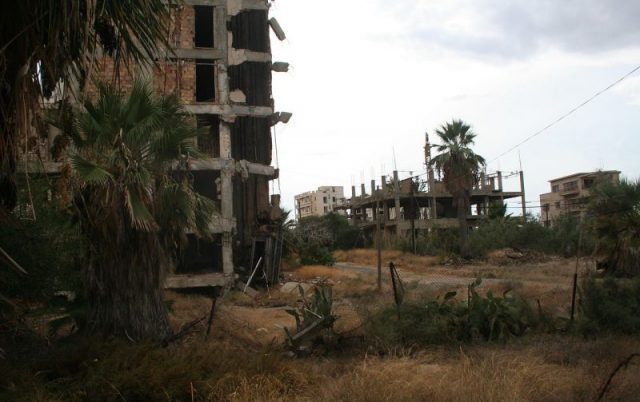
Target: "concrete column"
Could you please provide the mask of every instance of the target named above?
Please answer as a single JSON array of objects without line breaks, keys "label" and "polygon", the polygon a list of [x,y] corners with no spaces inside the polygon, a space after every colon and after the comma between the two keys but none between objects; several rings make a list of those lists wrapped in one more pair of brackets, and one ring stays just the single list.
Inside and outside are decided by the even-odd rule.
[{"label": "concrete column", "polygon": [[[233,222],[233,187],[232,178],[235,170],[233,161],[231,158],[231,124],[221,120],[220,125],[220,153],[221,158],[226,160],[227,163],[221,171],[221,213],[223,222]],[[225,275],[233,275],[234,270],[233,261],[232,232],[223,232],[222,253],[223,271]]]},{"label": "concrete column", "polygon": [[503,190],[503,186],[502,173],[501,171],[497,171],[498,183],[498,189],[501,193]]},{"label": "concrete column", "polygon": [[365,184],[363,183],[361,183],[361,198],[364,198],[366,194]]},{"label": "concrete column", "polygon": [[353,202],[356,197],[356,189],[355,185],[352,185],[351,190],[351,199],[352,197],[351,201],[353,204]]},{"label": "concrete column", "polygon": [[395,169],[393,172],[394,182],[394,194],[396,221],[397,222],[396,229],[396,233],[398,236],[402,236],[402,231],[398,227],[401,220],[400,207],[399,182],[399,178],[398,173]]},{"label": "concrete column", "polygon": [[389,218],[388,210],[388,206],[386,200],[387,189],[386,176],[381,176],[381,185],[383,205],[383,212],[384,216],[383,221],[386,225],[386,223]]},{"label": "concrete column", "polygon": [[375,193],[375,181],[373,178],[371,181],[371,195],[373,196]]}]

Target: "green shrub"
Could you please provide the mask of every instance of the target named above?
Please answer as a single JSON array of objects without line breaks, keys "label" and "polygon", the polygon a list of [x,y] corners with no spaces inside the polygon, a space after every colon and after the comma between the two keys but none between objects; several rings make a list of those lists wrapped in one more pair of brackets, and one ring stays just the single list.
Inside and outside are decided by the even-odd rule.
[{"label": "green shrub", "polygon": [[528,217],[524,222],[519,218],[492,219],[482,222],[470,233],[469,244],[470,250],[473,256],[480,257],[484,256],[490,251],[503,248],[528,249],[550,254],[562,255],[566,257],[575,256],[580,238],[580,230],[582,232],[581,255],[589,254],[593,249],[593,236],[587,225],[582,225],[574,216],[566,215],[557,220],[555,225],[550,228],[544,227],[535,219]]},{"label": "green shrub", "polygon": [[[56,202],[48,201],[50,187],[47,178],[33,178],[30,183],[37,219],[21,219],[14,215],[0,216],[0,246],[19,264],[27,271],[28,275],[17,274],[0,263],[0,293],[7,297],[36,300],[48,299],[57,290],[66,290],[81,291],[81,271],[86,249],[77,226],[66,212],[57,208]],[[22,198],[20,200],[23,206],[27,201]]]},{"label": "green shrub", "polygon": [[582,283],[579,311],[578,331],[585,335],[602,332],[616,332],[628,334],[640,334],[640,277],[630,280],[616,279],[608,277],[603,280],[588,278]]},{"label": "green shrub", "polygon": [[456,292],[449,292],[441,299],[428,297],[420,301],[387,308],[372,317],[369,322],[368,335],[377,342],[387,347],[398,345],[421,345],[481,341],[504,341],[511,337],[522,336],[530,328],[536,325],[537,320],[532,310],[527,302],[510,291],[505,292],[501,297],[495,296],[490,290],[484,297],[475,290],[481,283],[480,278],[468,287],[467,300],[459,301],[455,300]]}]

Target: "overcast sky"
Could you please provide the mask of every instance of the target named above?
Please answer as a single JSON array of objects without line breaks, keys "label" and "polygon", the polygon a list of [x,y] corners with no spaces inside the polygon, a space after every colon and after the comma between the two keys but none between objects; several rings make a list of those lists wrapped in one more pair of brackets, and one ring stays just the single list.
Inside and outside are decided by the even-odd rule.
[{"label": "overcast sky", "polygon": [[[293,195],[325,185],[345,186],[345,194],[350,196],[350,186],[375,179],[394,170],[393,150],[401,176],[424,172],[424,135],[452,118],[463,119],[477,132],[476,151],[490,161],[488,170],[518,171],[520,157],[525,176],[528,205],[537,206],[540,193],[549,192],[549,179],[577,172],[614,168],[633,180],[640,176],[640,71],[551,128],[515,150],[499,158],[495,158],[640,65],[640,1],[614,0],[504,0],[326,0],[320,3],[300,0],[275,0],[271,13],[284,29],[288,38],[282,43],[272,36],[273,60],[290,62],[292,69],[287,73],[274,73],[273,87],[276,109],[294,113],[288,125],[276,125],[283,206],[293,209]],[[518,189],[516,177],[504,183],[507,188]],[[520,206],[512,201],[513,212]]]}]

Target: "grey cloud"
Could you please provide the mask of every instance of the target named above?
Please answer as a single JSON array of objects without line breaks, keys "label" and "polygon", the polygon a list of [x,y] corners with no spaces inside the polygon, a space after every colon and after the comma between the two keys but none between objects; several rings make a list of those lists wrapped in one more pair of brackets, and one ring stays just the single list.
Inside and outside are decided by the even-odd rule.
[{"label": "grey cloud", "polygon": [[[408,34],[408,38],[427,46],[436,46],[446,49],[497,58],[522,58],[546,48],[557,48],[565,51],[590,54],[640,46],[640,0],[519,0],[463,0],[451,3],[451,8],[442,15],[443,23],[463,10],[474,19],[475,32],[458,32],[446,29],[429,15],[424,15],[424,23],[415,23]],[[415,12],[415,8],[419,0],[404,0],[397,3],[393,10],[397,14]]]}]

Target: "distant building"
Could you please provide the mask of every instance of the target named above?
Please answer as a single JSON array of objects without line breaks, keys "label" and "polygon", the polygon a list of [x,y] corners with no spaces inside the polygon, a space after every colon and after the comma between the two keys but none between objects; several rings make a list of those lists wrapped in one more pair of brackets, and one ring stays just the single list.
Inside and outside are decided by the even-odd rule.
[{"label": "distant building", "polygon": [[[350,223],[361,231],[364,238],[372,242],[376,235],[377,227],[381,228],[384,244],[392,245],[397,239],[410,238],[414,241],[417,236],[435,230],[447,228],[458,228],[457,209],[453,196],[449,193],[443,180],[431,166],[431,147],[428,135],[425,135],[424,153],[427,176],[423,178],[419,175],[401,179],[397,170],[393,171],[393,176],[382,176],[378,186],[375,180],[371,180],[368,194],[365,183],[360,183],[360,194],[356,196],[356,186],[351,187],[351,196],[341,208],[345,210]],[[469,196],[469,207],[467,211],[467,223],[470,228],[489,218],[490,205],[501,204],[510,199],[519,199],[524,206],[524,175],[523,171],[513,172],[482,172],[474,183]],[[518,190],[511,185],[509,191],[504,185],[509,178],[517,179],[519,183]],[[522,211],[526,212],[523,206]]]},{"label": "distant building", "polygon": [[310,191],[294,196],[295,202],[296,219],[312,216],[323,216],[329,213],[334,212],[344,214],[343,210],[337,208],[345,203],[344,190],[342,186],[321,186],[315,191]]},{"label": "distant building", "polygon": [[545,227],[552,226],[559,217],[567,214],[572,215],[578,218],[582,218],[586,210],[589,195],[590,195],[589,189],[593,186],[596,180],[606,180],[618,184],[620,172],[613,170],[611,171],[600,171],[584,173],[578,173],[550,180],[551,192],[540,195],[541,213],[541,221]]}]

